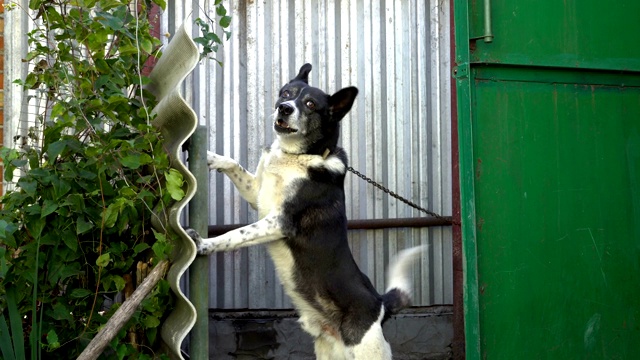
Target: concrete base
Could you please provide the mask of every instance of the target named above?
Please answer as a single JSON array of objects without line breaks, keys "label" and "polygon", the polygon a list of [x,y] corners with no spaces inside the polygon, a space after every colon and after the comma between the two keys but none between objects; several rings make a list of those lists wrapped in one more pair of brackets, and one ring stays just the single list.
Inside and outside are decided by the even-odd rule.
[{"label": "concrete base", "polygon": [[[312,338],[302,330],[297,322],[297,317],[294,311],[285,310],[281,311],[264,311],[230,312],[210,311],[210,350],[209,354],[211,359],[315,359]],[[393,349],[394,359],[450,359],[453,336],[453,315],[451,306],[437,306],[433,307],[410,308],[388,320],[384,326],[384,332]]]}]

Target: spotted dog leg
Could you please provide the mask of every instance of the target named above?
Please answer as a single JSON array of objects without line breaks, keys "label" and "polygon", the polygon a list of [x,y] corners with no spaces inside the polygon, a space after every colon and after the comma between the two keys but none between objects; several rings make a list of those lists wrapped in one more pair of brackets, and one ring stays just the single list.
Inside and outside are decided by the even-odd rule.
[{"label": "spotted dog leg", "polygon": [[207,159],[209,170],[216,170],[225,174],[232,181],[242,197],[243,197],[255,210],[258,192],[258,187],[255,175],[243,168],[238,162],[231,158],[208,151],[207,154]]},{"label": "spotted dog leg", "polygon": [[222,235],[212,238],[202,238],[194,229],[188,229],[187,233],[196,243],[198,254],[205,255],[214,252],[232,250],[244,247],[270,242],[276,240],[282,239],[284,235],[277,221],[277,216],[269,215],[264,218],[252,224],[228,232]]}]

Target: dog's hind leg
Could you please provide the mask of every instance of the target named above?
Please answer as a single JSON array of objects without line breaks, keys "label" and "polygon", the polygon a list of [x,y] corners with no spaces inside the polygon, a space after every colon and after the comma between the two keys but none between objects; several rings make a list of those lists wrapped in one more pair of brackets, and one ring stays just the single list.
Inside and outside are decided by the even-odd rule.
[{"label": "dog's hind leg", "polygon": [[316,357],[316,360],[353,360],[354,358],[353,349],[345,346],[341,341],[329,335],[323,334],[315,339],[314,344],[314,349]]},{"label": "dog's hind leg", "polygon": [[355,360],[392,360],[392,354],[390,346],[384,337],[382,327],[382,320],[384,317],[385,310],[383,305],[377,321],[373,322],[368,330],[367,330],[360,343],[353,347],[354,357]]},{"label": "dog's hind leg", "polygon": [[191,229],[187,230],[188,234],[196,243],[198,253],[202,255],[220,251],[234,250],[243,247],[265,243],[281,239],[285,237],[279,224],[277,215],[269,215],[254,223],[228,232],[219,236],[212,238],[203,238],[195,231]]}]

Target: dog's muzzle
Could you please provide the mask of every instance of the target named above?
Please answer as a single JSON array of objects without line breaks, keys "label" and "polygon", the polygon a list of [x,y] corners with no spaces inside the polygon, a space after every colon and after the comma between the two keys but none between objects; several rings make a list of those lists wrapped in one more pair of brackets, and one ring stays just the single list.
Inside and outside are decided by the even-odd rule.
[{"label": "dog's muzzle", "polygon": [[277,111],[276,118],[274,124],[274,128],[276,132],[283,133],[292,133],[297,132],[297,129],[291,128],[289,124],[284,118],[294,113],[295,109],[291,105],[284,103],[277,106]]},{"label": "dog's muzzle", "polygon": [[279,114],[282,115],[286,116],[290,115],[294,112],[294,108],[290,105],[285,103],[281,103],[277,108]]}]

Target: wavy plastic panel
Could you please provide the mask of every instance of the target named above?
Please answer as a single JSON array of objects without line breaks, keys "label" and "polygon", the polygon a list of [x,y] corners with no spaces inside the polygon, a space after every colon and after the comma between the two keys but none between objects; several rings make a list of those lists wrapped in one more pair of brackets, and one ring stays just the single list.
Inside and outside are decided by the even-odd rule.
[{"label": "wavy plastic panel", "polygon": [[151,82],[147,89],[153,93],[159,101],[153,112],[157,115],[153,123],[161,132],[165,139],[165,147],[170,156],[171,166],[182,174],[186,184],[185,195],[183,199],[173,204],[168,210],[168,224],[157,222],[152,225],[157,228],[168,226],[178,237],[167,278],[176,297],[175,308],[162,325],[161,336],[167,347],[172,359],[183,359],[180,350],[182,342],[196,322],[196,310],[179,288],[180,279],[196,257],[196,246],[184,230],[179,221],[182,210],[195,194],[197,186],[195,177],[181,160],[181,147],[193,133],[197,125],[197,118],[195,113],[181,96],[178,87],[189,73],[193,70],[199,59],[198,48],[182,26],[176,33],[166,48],[150,75]]}]

